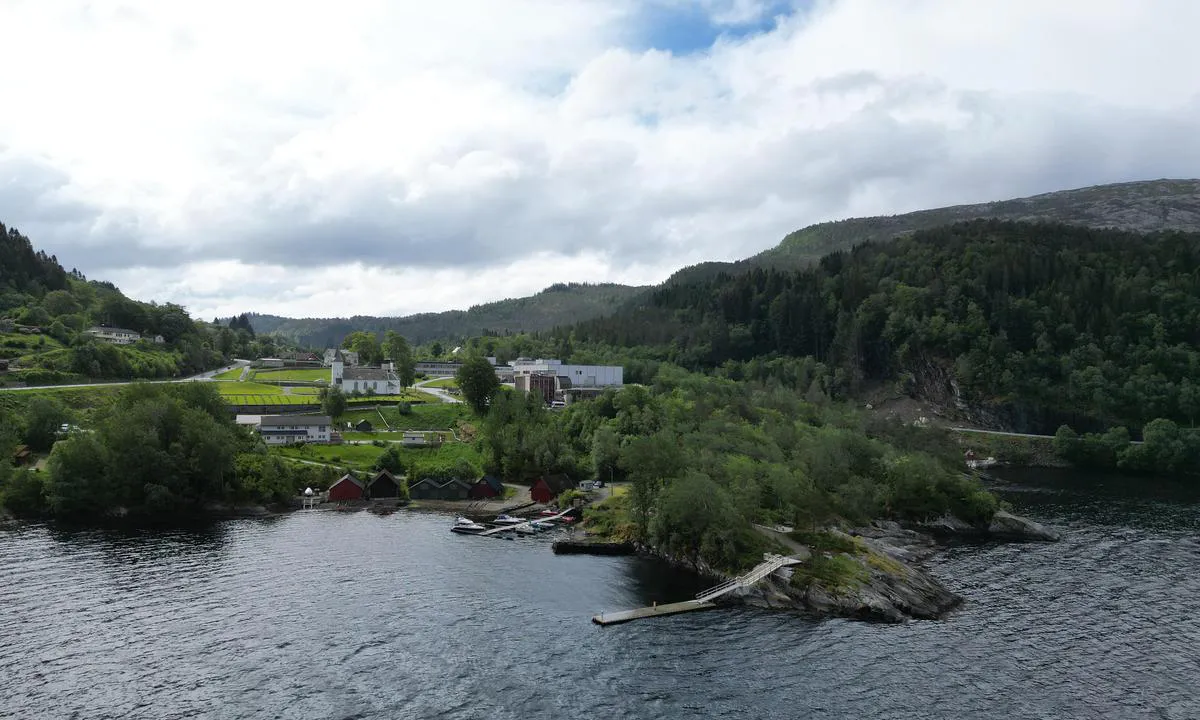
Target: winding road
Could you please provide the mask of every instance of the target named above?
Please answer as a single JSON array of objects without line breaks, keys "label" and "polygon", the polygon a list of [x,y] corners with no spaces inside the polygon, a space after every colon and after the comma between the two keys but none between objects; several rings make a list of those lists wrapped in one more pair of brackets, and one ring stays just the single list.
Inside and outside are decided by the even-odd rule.
[{"label": "winding road", "polygon": [[0,387],[0,392],[9,391],[15,392],[29,390],[34,390],[120,386],[129,385],[135,383],[169,383],[202,382],[211,381],[216,374],[240,367],[247,367],[251,364],[249,360],[236,360],[233,364],[185,378],[178,378],[166,380],[141,380],[72,384],[49,385],[18,387]]},{"label": "winding road", "polygon": [[439,398],[442,402],[451,403],[462,403],[460,399],[456,398],[442,388],[431,386],[428,384],[442,379],[442,378],[428,378],[412,385],[414,389],[418,389]]}]

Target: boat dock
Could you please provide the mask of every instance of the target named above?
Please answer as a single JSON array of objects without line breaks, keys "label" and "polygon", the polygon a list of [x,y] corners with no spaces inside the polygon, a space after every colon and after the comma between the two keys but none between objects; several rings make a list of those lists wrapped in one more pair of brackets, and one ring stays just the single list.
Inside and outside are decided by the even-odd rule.
[{"label": "boat dock", "polygon": [[632,610],[601,614],[593,616],[592,620],[595,624],[603,626],[614,625],[639,619],[712,609],[718,607],[714,602],[697,600],[687,600],[680,602],[657,605]]}]

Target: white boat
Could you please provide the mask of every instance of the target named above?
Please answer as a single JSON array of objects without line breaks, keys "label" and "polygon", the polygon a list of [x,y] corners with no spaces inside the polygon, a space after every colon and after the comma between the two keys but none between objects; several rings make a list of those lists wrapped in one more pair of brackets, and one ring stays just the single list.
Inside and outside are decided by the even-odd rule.
[{"label": "white boat", "polygon": [[493,524],[500,525],[514,525],[525,521],[519,518],[505,514],[499,514],[492,522]]},{"label": "white boat", "polygon": [[538,531],[529,524],[525,523],[513,527],[516,533],[524,535],[530,535],[534,534]]},{"label": "white boat", "polygon": [[467,534],[474,534],[481,533],[489,528],[483,525],[464,517],[458,517],[454,525],[451,529],[452,532]]}]

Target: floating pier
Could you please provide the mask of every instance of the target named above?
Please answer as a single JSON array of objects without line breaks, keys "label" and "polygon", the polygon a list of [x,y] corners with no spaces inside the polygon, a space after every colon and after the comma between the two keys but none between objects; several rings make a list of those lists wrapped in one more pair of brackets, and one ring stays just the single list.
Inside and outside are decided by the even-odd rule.
[{"label": "floating pier", "polygon": [[715,603],[698,600],[687,600],[685,601],[651,606],[633,610],[598,614],[591,619],[594,623],[603,626],[619,624],[639,619],[677,614],[712,609],[718,607]]}]

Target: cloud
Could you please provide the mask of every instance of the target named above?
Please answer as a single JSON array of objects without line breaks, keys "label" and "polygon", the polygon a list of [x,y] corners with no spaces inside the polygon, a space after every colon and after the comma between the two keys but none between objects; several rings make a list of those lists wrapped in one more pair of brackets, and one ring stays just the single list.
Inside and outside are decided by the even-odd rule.
[{"label": "cloud", "polygon": [[[0,114],[0,218],[91,276],[113,279],[141,298],[181,302],[204,316],[249,309],[295,315],[401,313],[462,307],[566,280],[657,281],[686,263],[743,257],[772,245],[790,230],[821,220],[998,199],[1097,183],[1194,174],[1200,160],[1200,102],[1188,52],[1200,5],[1181,0],[1137,4],[1112,0],[1045,4],[1026,0],[823,0],[813,3],[748,0],[655,0],[655,15],[635,0],[464,0],[451,4],[360,0],[335,6],[314,2],[165,4],[144,0],[106,4],[17,1],[0,5],[0,26],[23,28],[0,46],[0,81],[8,111]],[[698,11],[706,46],[665,31],[675,19],[693,29]]]}]

